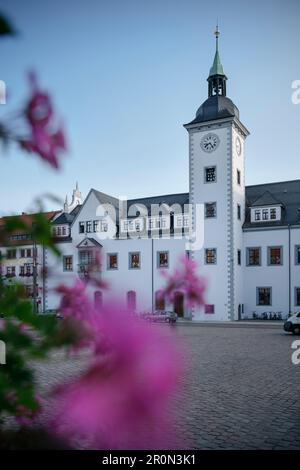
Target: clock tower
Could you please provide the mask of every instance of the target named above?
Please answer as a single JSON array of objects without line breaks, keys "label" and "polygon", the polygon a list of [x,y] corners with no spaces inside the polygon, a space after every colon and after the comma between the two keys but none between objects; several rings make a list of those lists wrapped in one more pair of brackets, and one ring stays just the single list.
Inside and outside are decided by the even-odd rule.
[{"label": "clock tower", "polygon": [[[208,82],[208,98],[197,110],[195,119],[184,126],[187,130],[189,135],[189,194],[192,207],[192,229],[195,234],[204,225],[204,235],[203,246],[191,251],[191,257],[198,262],[200,273],[207,278],[208,284],[205,309],[194,308],[190,313],[194,319],[203,320],[217,320],[221,321],[238,319],[243,307],[242,267],[244,260],[242,229],[245,215],[245,141],[249,133],[240,120],[239,111],[233,102],[227,96],[227,77],[224,72],[219,53],[219,31],[217,26],[215,33],[216,39],[216,50],[213,63],[209,73]],[[197,206],[203,209],[198,211]],[[199,213],[204,215],[199,218]]]}]

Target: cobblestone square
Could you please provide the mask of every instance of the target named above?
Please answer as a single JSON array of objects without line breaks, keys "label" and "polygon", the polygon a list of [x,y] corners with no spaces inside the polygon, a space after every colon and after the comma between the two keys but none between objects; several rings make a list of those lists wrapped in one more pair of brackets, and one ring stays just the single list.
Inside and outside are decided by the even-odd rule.
[{"label": "cobblestone square", "polygon": [[[236,324],[226,325],[178,325],[174,327],[153,325],[153,328],[161,328],[167,334],[176,335],[183,345],[186,362],[186,372],[180,393],[172,402],[171,411],[174,416],[175,425],[181,448],[188,449],[300,449],[300,365],[293,365],[291,359],[291,344],[297,337],[283,333],[282,327],[269,325],[262,326]],[[37,373],[41,387],[45,389],[77,371],[84,363],[83,359],[70,358],[62,360],[54,357],[50,363],[37,366]],[[179,444],[170,442],[170,449]]]}]

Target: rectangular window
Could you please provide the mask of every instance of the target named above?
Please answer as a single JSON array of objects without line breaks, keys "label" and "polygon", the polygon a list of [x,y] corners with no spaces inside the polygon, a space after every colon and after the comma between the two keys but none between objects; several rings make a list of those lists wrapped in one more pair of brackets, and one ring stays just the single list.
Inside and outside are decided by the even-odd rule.
[{"label": "rectangular window", "polygon": [[7,259],[15,259],[16,257],[16,249],[8,249],[7,252]]},{"label": "rectangular window", "polygon": [[272,220],[276,220],[277,216],[276,214],[276,210],[275,208],[271,208],[270,211],[270,219]]},{"label": "rectangular window", "polygon": [[214,314],[215,312],[215,308],[214,304],[206,304],[204,308],[204,313],[207,314]]},{"label": "rectangular window", "polygon": [[6,269],[6,276],[9,277],[15,277],[16,273],[15,272],[15,266],[8,266]]},{"label": "rectangular window", "polygon": [[98,220],[94,220],[93,223],[93,232],[98,232],[99,230],[99,222]]},{"label": "rectangular window", "polygon": [[166,251],[162,251],[164,252],[158,252],[157,255],[157,264],[158,268],[168,268],[169,262],[169,253]]},{"label": "rectangular window", "polygon": [[84,233],[85,231],[85,226],[84,222],[79,222],[79,233]]},{"label": "rectangular window", "polygon": [[260,221],[261,219],[261,211],[259,210],[255,210],[255,221]]},{"label": "rectangular window", "polygon": [[237,170],[237,184],[240,185],[241,185],[241,174],[240,170]]},{"label": "rectangular window", "polygon": [[300,287],[296,287],[295,290],[295,306],[300,306]]},{"label": "rectangular window", "polygon": [[251,247],[252,248],[247,248],[247,266],[260,266],[261,262],[261,249],[258,247],[253,248]]},{"label": "rectangular window", "polygon": [[32,256],[32,249],[26,249],[26,256],[27,258],[31,258]]},{"label": "rectangular window", "polygon": [[134,253],[129,253],[129,268],[132,269],[138,269],[141,267],[140,254],[139,252],[132,252]]},{"label": "rectangular window", "polygon": [[25,249],[21,249],[20,252],[20,257],[23,258],[25,257]]},{"label": "rectangular window", "polygon": [[282,247],[268,247],[268,264],[271,265],[282,265]]},{"label": "rectangular window", "polygon": [[62,228],[62,235],[65,236],[66,236],[66,228],[64,225]]},{"label": "rectangular window", "polygon": [[238,220],[241,220],[241,205],[239,204],[237,204],[237,216]]},{"label": "rectangular window", "polygon": [[206,167],[205,170],[205,182],[207,183],[211,183],[216,182],[216,167],[214,166],[210,167]]},{"label": "rectangular window", "polygon": [[210,249],[205,249],[205,264],[216,264],[216,256],[217,252],[216,248],[208,248]]},{"label": "rectangular window", "polygon": [[272,291],[271,287],[258,287],[257,290],[257,305],[260,306],[270,306],[272,305],[271,292]]},{"label": "rectangular window", "polygon": [[104,221],[101,221],[100,227],[100,231],[103,232],[107,232],[108,230],[108,223]]},{"label": "rectangular window", "polygon": [[269,210],[267,209],[263,209],[262,212],[262,220],[269,220]]},{"label": "rectangular window", "polygon": [[19,273],[19,274],[21,277],[25,276],[25,267],[24,265],[20,266]]},{"label": "rectangular window", "polygon": [[237,251],[237,264],[240,265],[241,265],[241,251],[239,248]]},{"label": "rectangular window", "polygon": [[26,276],[30,276],[34,273],[33,272],[31,264],[27,263],[25,265],[25,274]]},{"label": "rectangular window", "polygon": [[209,203],[205,203],[205,217],[208,218],[215,218],[216,216],[216,202],[211,202]]},{"label": "rectangular window", "polygon": [[107,269],[109,270],[113,270],[118,269],[118,254],[116,253],[108,253],[107,256]]},{"label": "rectangular window", "polygon": [[73,256],[69,255],[71,256],[63,256],[63,270],[66,271],[73,271]]},{"label": "rectangular window", "polygon": [[296,265],[300,265],[300,246],[295,246],[295,263]]},{"label": "rectangular window", "polygon": [[87,233],[91,233],[92,229],[92,221],[87,221],[86,224],[86,231]]}]

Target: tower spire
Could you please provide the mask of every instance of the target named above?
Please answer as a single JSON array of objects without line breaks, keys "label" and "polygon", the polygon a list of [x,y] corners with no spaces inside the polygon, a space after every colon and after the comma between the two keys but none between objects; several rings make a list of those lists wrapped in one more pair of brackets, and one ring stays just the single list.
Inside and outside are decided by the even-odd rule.
[{"label": "tower spire", "polygon": [[227,78],[224,72],[219,53],[219,39],[220,33],[218,24],[218,20],[214,34],[216,39],[216,50],[212,67],[211,67],[208,79],[209,84],[208,89],[208,94],[210,98],[210,96],[219,95],[226,96],[226,82]]}]

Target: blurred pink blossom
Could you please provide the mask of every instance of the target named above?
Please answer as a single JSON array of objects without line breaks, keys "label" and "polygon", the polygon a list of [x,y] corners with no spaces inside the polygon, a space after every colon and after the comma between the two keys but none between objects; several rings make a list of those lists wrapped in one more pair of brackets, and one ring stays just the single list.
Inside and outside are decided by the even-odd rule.
[{"label": "blurred pink blossom", "polygon": [[197,263],[185,255],[179,260],[180,265],[175,270],[173,274],[168,274],[165,270],[161,270],[161,274],[166,280],[166,286],[160,290],[159,295],[160,298],[164,298],[172,303],[173,303],[178,292],[182,293],[185,297],[188,308],[195,305],[201,306],[205,304],[204,296],[207,284],[205,278],[198,275],[197,270]]},{"label": "blurred pink blossom", "polygon": [[53,167],[57,169],[59,166],[59,158],[60,152],[66,150],[66,142],[64,132],[62,126],[58,127],[54,130],[54,118],[55,118],[52,104],[49,95],[39,90],[36,78],[34,74],[30,74],[29,80],[31,85],[32,93],[24,112],[31,130],[31,134],[30,138],[23,138],[19,139],[19,144],[24,150],[38,154],[43,159],[49,163]]},{"label": "blurred pink blossom", "polygon": [[170,425],[165,415],[167,405],[178,384],[181,367],[180,355],[171,337],[161,335],[157,329],[143,321],[134,319],[132,315],[117,304],[104,307],[101,313],[92,319],[95,333],[95,356],[87,371],[79,378],[60,386],[55,392],[55,415],[50,426],[54,432],[71,442],[77,439],[87,439],[91,448],[119,448],[126,449],[149,448],[165,448],[171,432]]}]

